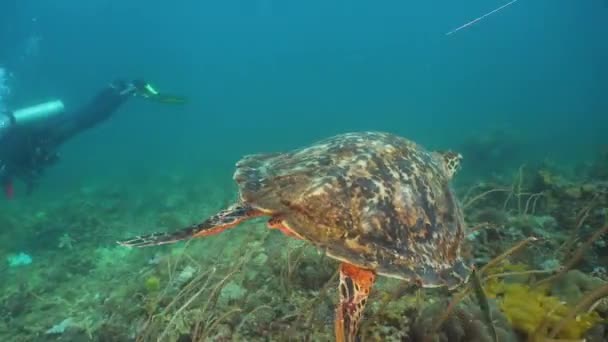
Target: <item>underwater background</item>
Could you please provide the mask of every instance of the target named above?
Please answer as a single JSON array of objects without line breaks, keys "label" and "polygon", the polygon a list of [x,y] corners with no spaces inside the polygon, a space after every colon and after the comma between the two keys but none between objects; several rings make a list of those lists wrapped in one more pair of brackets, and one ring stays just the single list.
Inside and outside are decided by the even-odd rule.
[{"label": "underwater background", "polygon": [[[183,107],[132,99],[109,120],[61,146],[61,162],[47,171],[35,192],[27,197],[18,183],[14,200],[0,202],[0,259],[23,252],[33,257],[30,265],[0,268],[0,335],[3,341],[135,340],[146,317],[162,312],[179,291],[165,298],[158,294],[171,277],[155,266],[171,262],[182,246],[133,251],[115,246],[115,240],[140,233],[176,229],[201,220],[234,199],[236,189],[231,180],[236,161],[245,154],[291,150],[339,133],[366,130],[389,131],[416,141],[433,150],[453,149],[463,154],[463,169],[454,182],[472,223],[492,222],[498,231],[517,230],[513,235],[491,237],[483,243],[501,242],[483,252],[487,258],[542,229],[553,243],[536,250],[534,261],[522,257],[513,269],[534,269],[556,256],[542,255],[568,241],[572,227],[582,243],[606,222],[608,182],[608,3],[604,0],[521,0],[451,35],[446,33],[508,2],[495,0],[439,1],[284,0],[202,1],[109,0],[71,1],[1,0],[0,11],[0,108],[20,108],[52,99],[62,99],[68,111],[84,104],[111,80],[142,78],[161,90],[189,98]],[[271,294],[273,277],[282,289],[290,248],[299,249],[277,232],[266,233],[261,222],[253,234],[244,227],[192,245],[194,259],[208,261],[226,253],[220,280],[232,270],[229,262],[244,259],[257,274],[228,281],[238,294],[221,299],[209,310],[220,323],[207,325],[206,340],[276,340],[288,339],[276,332],[292,324],[288,308],[318,298],[331,309],[333,291],[325,299],[317,291],[329,280],[335,265],[306,248],[297,258],[321,274],[298,274],[288,278],[295,290],[280,291],[281,311],[248,309],[267,316],[253,328],[245,310],[223,317],[238,302],[253,298],[243,293],[261,287],[255,280],[263,278]],[[400,307],[398,316],[375,316],[386,335],[371,337],[376,326],[368,328],[368,340],[417,340],[414,334],[396,332],[409,311]],[[311,328],[298,329],[298,339],[325,340],[332,334],[330,310]],[[573,268],[585,276],[608,262],[605,244],[590,248],[586,262]],[[494,186],[511,190],[517,204],[505,196],[467,202],[468,189],[482,183],[481,190]],[[163,328],[139,340],[170,340],[192,335],[195,318],[184,319],[180,334],[163,333]],[[138,297],[162,298],[153,309],[145,302],[140,312],[107,303]],[[246,248],[259,254],[234,257],[252,237],[264,242]],[[176,261],[174,273],[193,267],[188,281],[198,279],[198,268]],[[520,337],[531,331],[522,331],[503,307],[504,320]],[[73,328],[56,331],[51,329],[69,318]],[[535,194],[539,194],[538,213],[529,212]],[[606,281],[606,273],[594,273],[593,282]]]}]

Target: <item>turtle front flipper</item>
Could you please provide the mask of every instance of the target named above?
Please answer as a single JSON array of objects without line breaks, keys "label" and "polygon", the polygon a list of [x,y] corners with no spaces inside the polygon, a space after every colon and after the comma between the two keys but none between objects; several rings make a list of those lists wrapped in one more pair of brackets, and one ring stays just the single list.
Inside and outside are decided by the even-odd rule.
[{"label": "turtle front flipper", "polygon": [[247,205],[237,203],[228,208],[217,213],[203,222],[175,232],[164,232],[145,235],[119,241],[117,243],[123,246],[134,247],[142,247],[175,243],[182,240],[218,234],[227,229],[233,227],[246,220],[258,216],[264,215],[262,212]]},{"label": "turtle front flipper", "polygon": [[375,281],[375,272],[346,263],[340,264],[340,279],[339,290],[340,300],[336,308],[335,327],[336,342],[352,342],[356,340],[357,333],[367,299]]}]

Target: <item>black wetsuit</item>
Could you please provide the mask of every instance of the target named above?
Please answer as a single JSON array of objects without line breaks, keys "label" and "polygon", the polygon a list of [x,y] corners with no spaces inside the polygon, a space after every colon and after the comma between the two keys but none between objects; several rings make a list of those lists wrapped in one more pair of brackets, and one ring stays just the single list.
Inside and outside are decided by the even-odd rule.
[{"label": "black wetsuit", "polygon": [[136,89],[131,83],[115,82],[102,90],[87,104],[78,110],[70,114],[60,121],[47,129],[45,133],[47,142],[54,147],[57,147],[77,134],[95,126],[101,122],[106,120],[123,104],[136,93]]},{"label": "black wetsuit", "polygon": [[137,93],[134,83],[114,82],[99,92],[89,103],[77,110],[49,123],[46,126],[34,129],[17,128],[0,143],[0,182],[4,185],[6,194],[12,193],[12,183],[15,178],[20,178],[25,182],[29,190],[35,185],[45,168],[53,164],[59,159],[56,151],[59,146],[76,135],[106,120],[131,97]]}]

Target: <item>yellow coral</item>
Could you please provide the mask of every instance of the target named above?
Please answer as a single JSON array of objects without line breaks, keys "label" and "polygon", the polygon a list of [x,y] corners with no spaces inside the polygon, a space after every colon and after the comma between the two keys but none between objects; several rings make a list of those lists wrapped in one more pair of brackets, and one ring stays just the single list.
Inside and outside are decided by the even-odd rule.
[{"label": "yellow coral", "polygon": [[[548,295],[546,289],[532,289],[528,285],[517,283],[506,283],[502,281],[495,281],[488,292],[488,297],[496,298],[502,311],[510,322],[514,329],[524,333],[533,340],[548,335],[548,329],[558,324],[572,309],[555,297]],[[601,320],[600,316],[596,312],[579,314],[574,320],[568,321],[557,337],[561,339],[580,339],[588,329]]]}]

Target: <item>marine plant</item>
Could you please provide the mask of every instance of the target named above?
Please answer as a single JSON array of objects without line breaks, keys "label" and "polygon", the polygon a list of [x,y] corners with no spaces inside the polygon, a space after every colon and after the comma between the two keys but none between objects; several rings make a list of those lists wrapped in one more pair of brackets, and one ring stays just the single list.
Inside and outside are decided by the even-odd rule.
[{"label": "marine plant", "polygon": [[[555,276],[545,278],[551,280],[529,284],[531,275],[547,273],[547,271],[530,270],[526,264],[511,264],[507,259],[537,239],[531,238],[522,241],[495,258],[479,270],[480,277],[483,281],[482,290],[475,293],[478,297],[484,297],[479,302],[484,302],[488,299],[495,300],[514,329],[523,334],[529,342],[562,341],[582,340],[586,332],[597,323],[604,322],[599,314],[593,310],[597,302],[608,295],[608,284],[600,287],[584,296],[576,306],[564,302],[559,298],[551,294],[551,284]],[[437,332],[455,310],[458,304],[468,296],[473,287],[468,287],[455,294],[446,311],[436,321],[433,332]],[[486,315],[490,316],[489,308],[482,308]],[[556,274],[563,275],[560,269]]]},{"label": "marine plant", "polygon": [[[558,325],[562,326],[553,338],[562,339],[582,339],[586,331],[602,320],[597,312],[576,312],[571,318],[574,308],[564,303],[558,298],[550,294],[550,288],[547,286],[533,287],[525,283],[513,282],[498,278],[490,278],[485,283],[484,290],[488,297],[497,301],[501,310],[516,330],[526,335],[529,341],[545,341]],[[516,265],[510,268],[508,264],[497,268],[501,270],[512,269],[525,269],[524,265]]]},{"label": "marine plant", "polygon": [[150,292],[155,292],[159,290],[160,288],[160,279],[156,276],[151,276],[147,278],[146,279],[144,285],[147,291]]}]

